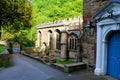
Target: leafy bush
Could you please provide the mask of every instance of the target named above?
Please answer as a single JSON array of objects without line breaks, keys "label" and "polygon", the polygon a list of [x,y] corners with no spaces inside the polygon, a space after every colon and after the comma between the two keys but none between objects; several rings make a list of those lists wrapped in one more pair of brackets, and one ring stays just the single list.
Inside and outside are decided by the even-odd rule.
[{"label": "leafy bush", "polygon": [[2,45],[0,45],[0,53],[4,51],[5,49],[6,48]]},{"label": "leafy bush", "polygon": [[26,47],[30,47],[34,46],[34,42],[28,39],[24,39],[23,41],[23,39],[19,41]]}]

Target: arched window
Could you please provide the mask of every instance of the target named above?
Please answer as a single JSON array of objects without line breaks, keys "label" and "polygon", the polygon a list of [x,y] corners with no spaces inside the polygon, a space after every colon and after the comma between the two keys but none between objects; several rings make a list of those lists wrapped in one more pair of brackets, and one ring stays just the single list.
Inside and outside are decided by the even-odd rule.
[{"label": "arched window", "polygon": [[42,41],[41,42],[42,39],[42,35],[40,30],[39,32],[39,44],[40,48],[42,44],[41,45]]},{"label": "arched window", "polygon": [[61,49],[60,45],[61,46],[60,44],[61,40],[61,35],[60,30],[56,29],[56,49],[60,50]]},{"label": "arched window", "polygon": [[77,50],[78,37],[76,34],[72,32],[69,36],[68,39],[68,46],[69,50]]},{"label": "arched window", "polygon": [[50,30],[48,30],[48,43],[49,49],[52,49],[52,31]]}]

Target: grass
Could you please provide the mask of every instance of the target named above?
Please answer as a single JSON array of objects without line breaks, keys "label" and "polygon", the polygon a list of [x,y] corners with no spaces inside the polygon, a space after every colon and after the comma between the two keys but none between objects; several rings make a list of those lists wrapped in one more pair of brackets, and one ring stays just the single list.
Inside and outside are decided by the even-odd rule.
[{"label": "grass", "polygon": [[75,63],[69,60],[63,61],[57,60],[56,63],[64,65],[66,64],[70,64]]},{"label": "grass", "polygon": [[6,48],[2,45],[0,45],[0,53],[4,51],[5,49]]}]

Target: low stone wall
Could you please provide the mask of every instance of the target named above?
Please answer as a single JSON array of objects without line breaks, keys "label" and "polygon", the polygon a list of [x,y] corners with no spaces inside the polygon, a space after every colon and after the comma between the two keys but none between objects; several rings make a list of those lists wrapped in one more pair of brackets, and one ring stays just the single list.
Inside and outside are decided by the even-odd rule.
[{"label": "low stone wall", "polygon": [[43,57],[43,59],[33,56],[29,54],[25,54],[24,52],[23,56],[24,55],[31,58],[39,61],[50,66],[60,70],[68,73],[71,72],[82,70],[87,69],[87,65],[85,63],[81,62],[69,64],[64,65],[55,63],[53,62],[46,62],[44,59]]},{"label": "low stone wall", "polygon": [[7,67],[11,66],[10,57],[12,55],[8,54],[0,54],[0,67]]},{"label": "low stone wall", "polygon": [[60,70],[68,73],[76,71],[83,70],[87,69],[87,65],[86,64],[82,62],[77,62],[79,63],[75,63],[63,65],[55,63],[52,63],[51,66]]},{"label": "low stone wall", "polygon": [[76,63],[65,65],[64,68],[65,72],[70,72],[82,70],[87,68],[87,65],[85,63],[79,62],[80,63]]}]

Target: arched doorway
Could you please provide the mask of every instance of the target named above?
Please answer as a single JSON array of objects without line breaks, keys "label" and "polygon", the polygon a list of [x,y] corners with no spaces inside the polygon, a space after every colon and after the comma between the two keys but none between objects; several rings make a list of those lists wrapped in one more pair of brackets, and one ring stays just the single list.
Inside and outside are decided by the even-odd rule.
[{"label": "arched doorway", "polygon": [[120,31],[114,31],[109,35],[108,42],[108,50],[107,63],[107,74],[113,77],[120,79]]},{"label": "arched doorway", "polygon": [[13,44],[13,53],[20,53],[20,43],[16,42],[13,42],[12,46]]}]

